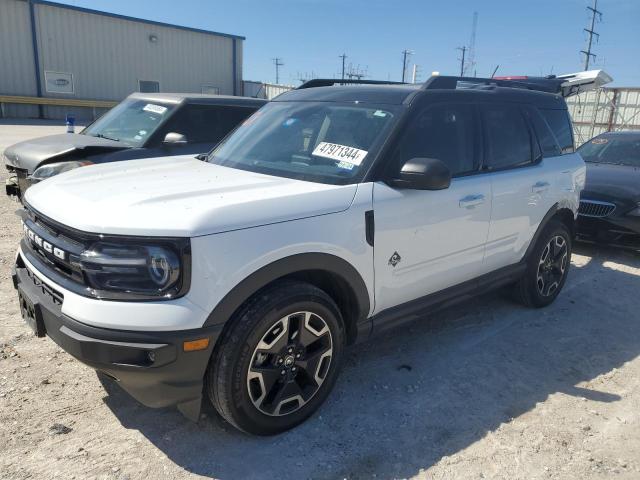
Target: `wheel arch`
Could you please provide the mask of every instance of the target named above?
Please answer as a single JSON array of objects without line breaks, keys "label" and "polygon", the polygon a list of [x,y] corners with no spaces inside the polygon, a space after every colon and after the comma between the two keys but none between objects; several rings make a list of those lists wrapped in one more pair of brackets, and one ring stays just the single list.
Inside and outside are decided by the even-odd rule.
[{"label": "wheel arch", "polygon": [[525,254],[525,258],[528,258],[530,254],[537,242],[539,237],[551,220],[557,220],[566,225],[572,238],[575,236],[575,212],[567,206],[559,203],[556,203],[545,215],[539,225],[529,245]]},{"label": "wheel arch", "polygon": [[357,337],[358,323],[368,316],[370,309],[369,292],[361,275],[353,266],[343,259],[332,254],[320,253],[304,253],[290,256],[277,260],[257,270],[243,280],[224,296],[209,315],[204,323],[204,327],[226,323],[237,310],[250,298],[261,290],[279,280],[287,279],[305,281],[323,290],[334,299],[339,308],[344,319],[348,342],[352,343]]}]

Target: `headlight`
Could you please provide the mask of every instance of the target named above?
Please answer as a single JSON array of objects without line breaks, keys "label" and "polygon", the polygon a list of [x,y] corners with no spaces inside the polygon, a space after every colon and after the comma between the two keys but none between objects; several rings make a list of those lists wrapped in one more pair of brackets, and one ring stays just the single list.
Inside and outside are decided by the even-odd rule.
[{"label": "headlight", "polygon": [[86,161],[73,161],[53,163],[44,165],[36,169],[31,176],[31,179],[38,182],[59,174],[82,166],[91,165],[92,162],[84,160]]},{"label": "headlight", "polygon": [[80,255],[78,261],[90,287],[95,295],[104,298],[114,298],[158,297],[171,298],[184,293],[189,284],[185,270],[189,270],[189,246],[188,239],[171,242],[148,245],[142,244],[121,244],[99,241],[94,243]]}]

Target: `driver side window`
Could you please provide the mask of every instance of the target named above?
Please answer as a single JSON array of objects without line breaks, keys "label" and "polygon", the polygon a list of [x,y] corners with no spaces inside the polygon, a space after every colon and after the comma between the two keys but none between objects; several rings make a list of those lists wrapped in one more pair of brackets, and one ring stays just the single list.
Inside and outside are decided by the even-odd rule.
[{"label": "driver side window", "polygon": [[459,176],[478,171],[478,161],[475,148],[476,128],[474,109],[472,105],[460,104],[439,104],[425,107],[415,115],[400,140],[394,159],[394,167],[398,169],[409,160],[417,157],[438,159],[445,163],[450,169],[452,176]]}]

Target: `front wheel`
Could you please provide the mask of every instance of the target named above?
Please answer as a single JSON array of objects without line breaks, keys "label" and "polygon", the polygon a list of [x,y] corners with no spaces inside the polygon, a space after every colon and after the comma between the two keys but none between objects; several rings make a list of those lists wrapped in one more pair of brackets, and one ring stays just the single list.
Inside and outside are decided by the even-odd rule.
[{"label": "front wheel", "polygon": [[572,247],[572,239],[566,226],[561,222],[552,220],[544,229],[530,255],[526,271],[524,275],[515,286],[516,298],[527,307],[538,308],[551,304],[559,294],[565,283],[570,264]]},{"label": "front wheel", "polygon": [[248,433],[263,435],[275,434],[294,427],[306,419],[320,406],[331,390],[338,373],[345,340],[342,318],[334,301],[322,290],[304,282],[282,282],[264,290],[255,296],[230,319],[231,324],[213,355],[205,380],[205,387],[214,406],[229,423]]}]

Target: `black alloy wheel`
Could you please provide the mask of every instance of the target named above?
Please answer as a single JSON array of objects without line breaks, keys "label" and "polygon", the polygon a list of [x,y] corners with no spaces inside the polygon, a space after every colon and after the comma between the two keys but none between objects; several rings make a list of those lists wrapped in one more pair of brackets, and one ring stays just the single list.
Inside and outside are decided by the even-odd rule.
[{"label": "black alloy wheel", "polygon": [[318,391],[325,379],[331,363],[333,348],[333,341],[330,329],[324,320],[318,315],[308,311],[302,311],[288,315],[278,320],[266,333],[255,348],[247,373],[247,387],[250,398],[256,408],[266,415],[277,416],[289,414],[304,406]]},{"label": "black alloy wheel", "polygon": [[565,274],[568,258],[568,252],[567,243],[561,235],[557,235],[551,238],[543,250],[539,262],[536,283],[539,293],[543,296],[547,297],[553,295],[558,288]]}]

